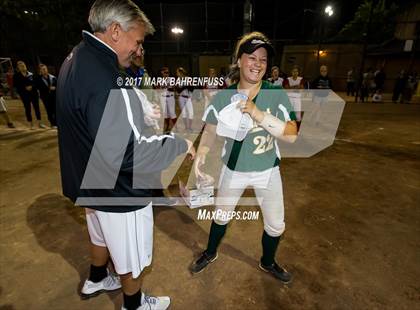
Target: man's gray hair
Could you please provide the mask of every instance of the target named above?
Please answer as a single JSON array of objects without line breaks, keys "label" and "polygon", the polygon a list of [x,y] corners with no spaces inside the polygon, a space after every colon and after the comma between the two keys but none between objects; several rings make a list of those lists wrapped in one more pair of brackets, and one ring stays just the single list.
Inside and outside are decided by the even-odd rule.
[{"label": "man's gray hair", "polygon": [[88,20],[93,32],[105,32],[108,27],[114,22],[116,22],[120,24],[124,31],[128,31],[134,22],[139,22],[145,26],[146,34],[153,34],[155,30],[153,26],[147,17],[133,1],[129,0],[96,0],[91,8]]}]

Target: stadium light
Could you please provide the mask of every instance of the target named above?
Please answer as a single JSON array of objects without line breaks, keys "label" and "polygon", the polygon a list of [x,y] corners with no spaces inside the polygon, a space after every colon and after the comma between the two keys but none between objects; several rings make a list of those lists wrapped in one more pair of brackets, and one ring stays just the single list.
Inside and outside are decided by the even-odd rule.
[{"label": "stadium light", "polygon": [[331,5],[327,5],[324,11],[326,15],[331,16],[335,13],[334,12],[333,9]]},{"label": "stadium light", "polygon": [[172,33],[177,34],[182,34],[184,32],[183,29],[176,26],[175,27],[171,29]]}]

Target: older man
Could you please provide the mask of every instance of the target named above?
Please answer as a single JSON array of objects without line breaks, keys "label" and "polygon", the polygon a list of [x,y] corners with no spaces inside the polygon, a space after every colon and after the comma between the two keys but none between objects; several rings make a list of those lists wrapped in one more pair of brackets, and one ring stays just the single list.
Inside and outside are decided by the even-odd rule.
[{"label": "older man", "polygon": [[[82,42],[74,48],[62,65],[57,84],[57,116],[63,193],[77,204],[86,207],[86,216],[91,245],[91,256],[92,260],[89,278],[84,284],[81,294],[83,298],[89,298],[102,292],[118,289],[122,286],[124,301],[123,309],[166,309],[170,303],[169,297],[150,297],[141,292],[139,277],[143,269],[151,263],[153,239],[152,191],[147,183],[148,176],[164,169],[180,154],[187,152],[194,156],[194,149],[191,142],[174,135],[144,136],[145,116],[140,99],[121,76],[121,67],[128,68],[133,57],[142,55],[144,36],[154,33],[154,28],[143,12],[131,0],[97,0],[90,9],[89,22],[94,34],[84,31]],[[110,256],[119,278],[106,270]]]}]

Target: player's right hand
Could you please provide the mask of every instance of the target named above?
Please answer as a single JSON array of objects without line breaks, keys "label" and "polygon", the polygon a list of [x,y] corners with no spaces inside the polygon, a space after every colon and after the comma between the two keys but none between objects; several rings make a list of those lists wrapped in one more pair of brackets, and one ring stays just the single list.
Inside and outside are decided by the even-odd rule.
[{"label": "player's right hand", "polygon": [[194,167],[194,172],[197,179],[201,176],[202,176],[202,173],[200,169],[205,163],[206,154],[200,153],[198,153],[195,158]]},{"label": "player's right hand", "polygon": [[200,147],[196,155],[194,163],[194,171],[196,179],[196,184],[197,188],[212,186],[214,183],[214,178],[211,176],[205,173],[201,170],[201,167],[205,164],[208,151],[208,148],[204,147]]},{"label": "player's right hand", "polygon": [[194,160],[194,159],[196,155],[195,146],[194,148],[193,142],[187,139],[184,140],[187,142],[187,148],[188,146],[187,153],[188,154],[190,155],[190,159],[193,160]]}]

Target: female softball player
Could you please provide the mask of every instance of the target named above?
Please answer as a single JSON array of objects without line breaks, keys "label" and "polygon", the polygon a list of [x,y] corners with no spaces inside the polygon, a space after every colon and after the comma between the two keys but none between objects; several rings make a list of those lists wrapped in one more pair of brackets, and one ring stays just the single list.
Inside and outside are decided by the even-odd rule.
[{"label": "female softball player", "polygon": [[294,143],[297,135],[297,127],[294,114],[287,95],[280,87],[263,80],[270,58],[274,55],[274,50],[270,42],[263,33],[253,32],[244,35],[238,42],[235,51],[235,64],[233,68],[240,81],[232,85],[227,89],[219,92],[212,100],[203,117],[206,124],[194,164],[197,175],[202,177],[204,173],[199,170],[205,162],[206,155],[210,151],[216,135],[222,132],[218,127],[226,117],[223,114],[227,106],[231,106],[240,96],[246,96],[237,105],[243,117],[250,118],[251,124],[249,131],[239,139],[232,137],[226,137],[222,156],[223,166],[220,178],[216,201],[216,216],[211,225],[207,249],[192,264],[190,269],[192,273],[199,273],[210,263],[218,258],[217,249],[225,233],[229,218],[229,212],[233,212],[245,188],[249,186],[253,187],[263,214],[264,230],[262,237],[262,247],[263,251],[259,266],[264,271],[270,273],[278,279],[286,283],[291,280],[291,274],[275,262],[275,255],[281,236],[285,229],[282,184],[279,168],[280,156],[276,139],[284,139]]},{"label": "female softball player", "polygon": [[287,78],[283,81],[283,87],[286,89],[291,89],[295,91],[290,91],[287,93],[289,97],[289,99],[294,109],[294,110],[296,117],[296,121],[299,122],[301,121],[301,92],[296,89],[304,89],[304,83],[305,83],[303,78],[299,76],[299,67],[294,65],[291,71],[291,76]]},{"label": "female softball player", "polygon": [[[159,87],[163,90],[160,93],[160,97],[161,109],[164,116],[164,132],[170,132],[174,127],[176,130],[176,124],[177,118],[175,108],[175,92],[174,88],[170,87],[166,86]],[[160,71],[161,77],[166,78],[166,79],[170,77],[169,67],[163,67]]]},{"label": "female softball player", "polygon": [[[186,132],[187,131],[192,132],[192,126],[194,113],[193,110],[192,98],[193,88],[188,86],[184,86],[176,89],[178,96],[178,101]],[[187,72],[183,67],[178,67],[176,71],[177,78],[183,78],[187,77]]]}]

